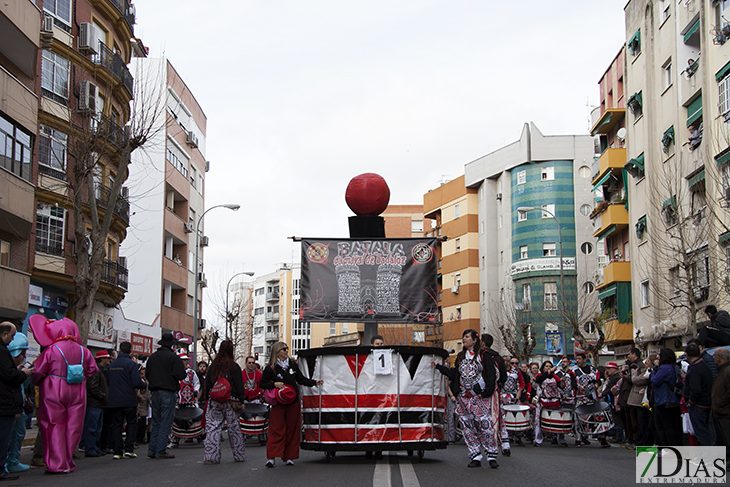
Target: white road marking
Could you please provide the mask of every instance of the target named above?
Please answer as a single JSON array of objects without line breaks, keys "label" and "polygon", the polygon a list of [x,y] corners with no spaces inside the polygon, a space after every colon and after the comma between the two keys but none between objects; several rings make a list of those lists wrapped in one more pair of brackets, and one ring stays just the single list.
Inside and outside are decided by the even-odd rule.
[{"label": "white road marking", "polygon": [[402,483],[404,487],[421,487],[412,464],[410,460],[406,457],[405,459],[399,460],[400,471],[401,475]]},{"label": "white road marking", "polygon": [[[387,456],[386,456],[384,460],[376,461],[373,479],[373,487],[391,487],[391,470],[390,461]],[[386,455],[388,453],[382,452]]]}]

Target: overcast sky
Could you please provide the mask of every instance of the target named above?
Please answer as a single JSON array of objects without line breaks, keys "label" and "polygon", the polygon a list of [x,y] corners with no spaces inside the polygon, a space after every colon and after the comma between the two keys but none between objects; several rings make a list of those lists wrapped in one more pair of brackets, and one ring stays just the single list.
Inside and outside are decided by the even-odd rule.
[{"label": "overcast sky", "polygon": [[348,237],[347,217],[352,214],[343,199],[349,179],[366,171],[383,175],[391,190],[391,204],[422,204],[424,193],[463,174],[465,164],[518,139],[524,122],[534,121],[544,134],[587,134],[590,109],[598,104],[598,81],[625,41],[624,0],[572,0],[504,2],[485,0],[308,0],[227,1],[223,0],[136,0],[137,20],[135,32],[150,50],[150,57],[167,56],[192,91],[207,116],[207,159],[212,162],[205,189],[206,207],[226,203],[240,203],[240,212],[217,208],[205,216],[205,228],[212,244],[205,250],[205,265],[209,286],[223,286],[237,271],[254,271],[259,275],[273,271],[277,262],[299,261],[299,249],[287,236]]}]

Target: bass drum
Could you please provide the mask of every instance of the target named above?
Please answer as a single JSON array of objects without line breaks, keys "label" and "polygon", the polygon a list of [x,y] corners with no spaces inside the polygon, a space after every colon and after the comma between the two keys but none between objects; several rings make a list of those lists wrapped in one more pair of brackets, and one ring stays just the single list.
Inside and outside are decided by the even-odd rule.
[{"label": "bass drum", "polygon": [[544,408],[541,413],[540,424],[542,432],[546,432],[560,434],[570,434],[573,426],[573,412],[569,409],[550,409]]},{"label": "bass drum", "polygon": [[176,409],[172,426],[172,434],[177,437],[184,439],[195,438],[199,436],[203,433],[203,426],[202,422],[203,416],[203,409],[196,407],[180,407]]},{"label": "bass drum", "polygon": [[244,403],[244,409],[239,419],[241,430],[244,435],[266,435],[268,428],[270,406],[265,404],[251,403]]},{"label": "bass drum", "polygon": [[525,431],[531,429],[531,418],[530,407],[527,405],[521,405],[518,404],[514,405],[505,405],[503,406],[505,413],[505,426],[508,431]]},{"label": "bass drum", "polygon": [[575,413],[577,418],[577,429],[580,434],[585,435],[593,435],[608,432],[614,427],[610,405],[605,402],[595,402],[580,406],[575,409]]}]

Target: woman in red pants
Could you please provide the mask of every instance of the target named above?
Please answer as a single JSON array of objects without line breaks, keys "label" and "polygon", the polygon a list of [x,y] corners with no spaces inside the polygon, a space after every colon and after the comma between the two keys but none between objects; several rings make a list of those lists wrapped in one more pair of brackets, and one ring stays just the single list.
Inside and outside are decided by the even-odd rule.
[{"label": "woman in red pants", "polygon": [[270,412],[268,432],[266,467],[273,468],[275,464],[275,458],[280,457],[288,465],[294,465],[293,460],[298,459],[301,430],[301,411],[299,400],[298,384],[310,387],[322,384],[322,380],[312,380],[302,375],[296,362],[288,356],[288,345],[283,342],[277,342],[272,347],[268,364],[263,371],[259,386],[264,390],[293,388],[294,401],[287,404],[280,402],[273,406]]}]

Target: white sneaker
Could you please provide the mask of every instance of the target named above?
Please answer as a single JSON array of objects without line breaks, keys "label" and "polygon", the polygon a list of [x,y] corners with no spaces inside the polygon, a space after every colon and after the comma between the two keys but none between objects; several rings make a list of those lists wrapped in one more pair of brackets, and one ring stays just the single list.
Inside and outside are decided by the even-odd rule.
[{"label": "white sneaker", "polygon": [[275,464],[275,460],[274,459],[270,459],[266,461],[265,467],[270,468],[274,468]]},{"label": "white sneaker", "polygon": [[294,465],[294,461],[292,460],[287,460],[285,464],[285,465],[289,466],[293,466]]}]

